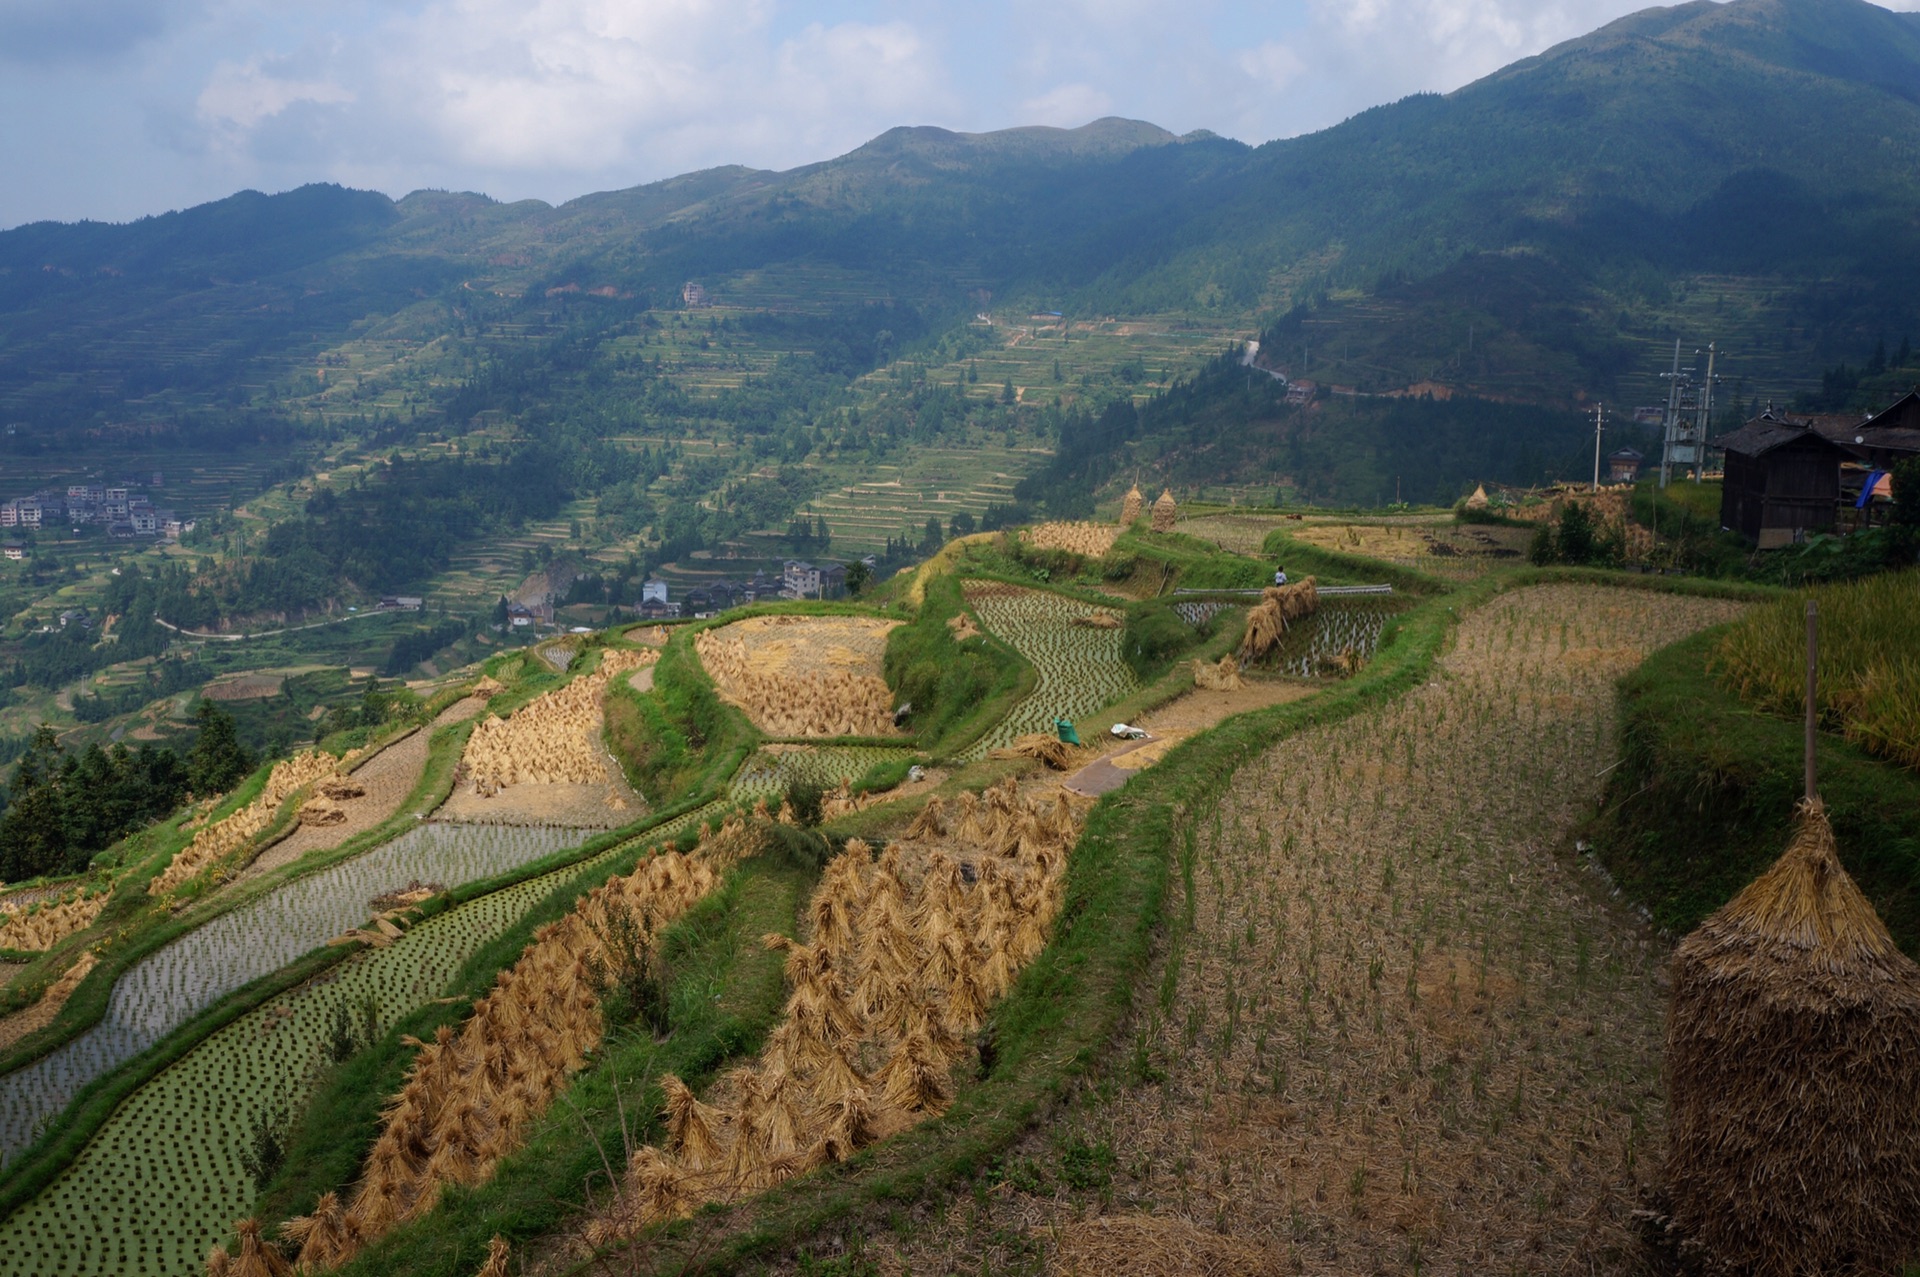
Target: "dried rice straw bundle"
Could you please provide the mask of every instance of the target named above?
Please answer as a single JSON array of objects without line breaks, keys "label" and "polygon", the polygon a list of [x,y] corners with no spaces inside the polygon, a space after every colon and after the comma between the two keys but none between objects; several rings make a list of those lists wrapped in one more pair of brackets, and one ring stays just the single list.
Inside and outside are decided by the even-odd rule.
[{"label": "dried rice straw bundle", "polygon": [[909,825],[904,835],[907,839],[937,839],[945,836],[947,832],[946,815],[946,802],[936,795],[929,798],[926,804]]},{"label": "dried rice straw bundle", "polygon": [[854,1084],[823,1104],[815,1120],[822,1131],[819,1146],[822,1161],[843,1162],[878,1137],[873,1122],[872,1103],[865,1088]]},{"label": "dried rice straw bundle", "polygon": [[1222,656],[1218,664],[1210,664],[1196,659],[1191,662],[1195,686],[1203,689],[1227,691],[1238,690],[1244,685],[1239,673],[1239,662],[1233,654]]},{"label": "dried rice straw bundle", "polygon": [[1131,525],[1141,517],[1145,505],[1144,496],[1135,483],[1124,496],[1118,523],[1123,526]]},{"label": "dried rice straw bundle", "polygon": [[261,1238],[261,1225],[257,1219],[249,1218],[237,1222],[235,1227],[240,1243],[240,1254],[231,1260],[227,1270],[231,1277],[293,1277],[294,1269],[276,1249]]},{"label": "dried rice straw bundle", "polygon": [[1802,804],[1794,840],[1776,864],[1682,941],[1675,951],[1667,1052],[1670,1110],[1668,1173],[1676,1223],[1722,1265],[1761,1275],[1896,1270],[1920,1251],[1920,968],[1899,951],[1879,917],[1839,862],[1827,814],[1817,801]]},{"label": "dried rice straw bundle", "polygon": [[488,1258],[475,1277],[509,1277],[510,1245],[502,1236],[496,1235],[490,1240]]},{"label": "dried rice straw bundle", "polygon": [[667,1073],[660,1078],[665,1100],[665,1114],[670,1148],[686,1168],[696,1171],[705,1170],[719,1163],[724,1153],[716,1131],[727,1116],[720,1111],[700,1102],[686,1085],[675,1075]]},{"label": "dried rice straw bundle", "polygon": [[997,759],[1028,758],[1038,759],[1051,770],[1064,770],[1072,765],[1075,755],[1071,746],[1049,733],[1029,733],[1017,737],[1010,746],[992,751],[990,757]]},{"label": "dried rice straw bundle", "polygon": [[299,1247],[300,1269],[308,1272],[323,1271],[343,1264],[359,1250],[360,1242],[357,1232],[352,1226],[336,1192],[329,1191],[318,1197],[311,1215],[288,1219],[278,1228],[281,1237]]}]

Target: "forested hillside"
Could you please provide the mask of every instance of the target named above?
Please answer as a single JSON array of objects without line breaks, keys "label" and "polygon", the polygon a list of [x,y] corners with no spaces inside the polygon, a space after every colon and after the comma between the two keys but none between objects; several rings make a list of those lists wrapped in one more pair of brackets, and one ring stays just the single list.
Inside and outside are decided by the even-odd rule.
[{"label": "forested hillside", "polygon": [[[1482,480],[1524,484],[1586,472],[1592,404],[1609,404],[1617,442],[1643,442],[1627,410],[1660,401],[1672,350],[1717,342],[1724,419],[1771,399],[1860,408],[1894,386],[1920,324],[1920,19],[1855,0],[1740,0],[1645,10],[1457,90],[1383,105],[1318,133],[1257,146],[1120,119],[976,135],[898,128],[837,159],[782,172],[725,167],[552,206],[432,190],[391,198],[327,185],[229,199],[128,224],[27,225],[0,234],[0,500],[83,481],[138,484],[196,529],[163,551],[111,543],[96,529],[24,529],[21,561],[0,565],[1,660],[15,675],[0,732],[21,742],[37,716],[173,685],[172,665],[51,705],[62,682],[162,651],[175,626],[243,631],[342,619],[388,595],[422,595],[439,615],[294,642],[283,655],[404,671],[437,635],[478,635],[503,598],[558,557],[574,608],[631,603],[636,581],[663,572],[678,590],[774,568],[783,556],[877,554],[885,571],[959,530],[1034,512],[1081,512],[1134,479],[1249,501],[1450,501]],[[153,602],[119,613],[120,580],[149,582]]]}]

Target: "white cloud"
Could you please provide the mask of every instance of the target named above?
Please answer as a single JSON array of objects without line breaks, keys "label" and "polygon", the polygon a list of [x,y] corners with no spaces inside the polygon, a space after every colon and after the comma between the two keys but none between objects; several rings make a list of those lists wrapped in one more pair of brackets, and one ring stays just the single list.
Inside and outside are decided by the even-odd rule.
[{"label": "white cloud", "polygon": [[[776,37],[772,0],[535,0],[430,0],[414,12],[395,15],[357,36],[307,48],[300,63],[324,67],[325,75],[280,73],[256,60],[219,66],[201,93],[200,119],[228,145],[285,146],[343,180],[374,180],[399,189],[434,181],[552,192],[554,185],[625,184],[726,161],[785,166],[849,148],[892,125],[954,108],[940,61],[918,30],[903,22],[814,23]],[[296,101],[326,108],[297,131],[277,128],[273,117]]]},{"label": "white cloud", "polygon": [[283,65],[276,67],[257,57],[240,64],[225,62],[218,65],[197,98],[196,114],[217,147],[239,150],[251,133],[296,104],[336,105],[353,102],[355,94],[344,86],[324,78],[303,78]]},{"label": "white cloud", "polygon": [[1271,91],[1283,90],[1294,82],[1307,68],[1305,63],[1290,46],[1276,41],[1268,41],[1240,53],[1236,59],[1238,67],[1262,88]]},{"label": "white cloud", "polygon": [[1021,118],[1024,123],[1074,127],[1111,113],[1112,99],[1103,91],[1085,82],[1061,85],[1021,103]]}]

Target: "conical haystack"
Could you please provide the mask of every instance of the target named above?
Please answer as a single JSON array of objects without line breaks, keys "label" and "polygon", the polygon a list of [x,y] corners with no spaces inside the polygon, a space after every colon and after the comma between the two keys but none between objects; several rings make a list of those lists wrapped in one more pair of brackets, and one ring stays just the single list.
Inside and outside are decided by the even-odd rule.
[{"label": "conical haystack", "polygon": [[311,1214],[286,1221],[280,1228],[281,1236],[299,1247],[299,1263],[309,1271],[322,1271],[340,1266],[358,1250],[358,1240],[337,1193],[330,1191],[321,1194]]},{"label": "conical haystack", "polygon": [[1129,526],[1140,518],[1144,510],[1144,497],[1136,483],[1125,495],[1118,523],[1123,526]]},{"label": "conical haystack", "polygon": [[1485,510],[1490,504],[1489,498],[1483,485],[1477,485],[1475,491],[1465,502],[1466,508],[1476,510]]},{"label": "conical haystack", "polygon": [[1675,951],[1667,1052],[1670,1098],[1668,1175],[1676,1224],[1722,1266],[1752,1274],[1809,1274],[1848,1271],[1894,1272],[1920,1252],[1920,967],[1899,952],[1883,923],[1839,862],[1828,817],[1817,803],[1803,805],[1797,835],[1775,865],[1681,942]]},{"label": "conical haystack", "polygon": [[1154,503],[1152,509],[1151,527],[1154,532],[1170,532],[1174,529],[1177,518],[1177,508],[1169,489],[1164,491]]},{"label": "conical haystack", "polygon": [[261,1227],[258,1220],[250,1218],[236,1222],[235,1228],[240,1242],[240,1253],[232,1259],[228,1271],[235,1277],[292,1277],[293,1267],[275,1248],[261,1237]]}]

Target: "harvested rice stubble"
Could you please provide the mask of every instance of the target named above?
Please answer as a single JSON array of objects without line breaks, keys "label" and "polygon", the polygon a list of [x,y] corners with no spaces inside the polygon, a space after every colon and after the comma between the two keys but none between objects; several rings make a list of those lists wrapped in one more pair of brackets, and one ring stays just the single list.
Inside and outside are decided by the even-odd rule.
[{"label": "harvested rice stubble", "polygon": [[[1033,1191],[1010,1191],[901,1238],[877,1239],[868,1255],[931,1272],[1030,1262],[1019,1250],[1049,1250],[1054,1272],[1073,1271],[1087,1249],[1075,1220],[1148,1213],[1271,1250],[1288,1272],[1407,1271],[1411,1255],[1434,1272],[1545,1272],[1588,1263],[1622,1269],[1639,1245],[1629,1216],[1660,1158],[1664,946],[1555,858],[1562,835],[1597,796],[1596,775],[1614,755],[1614,681],[1649,651],[1735,614],[1736,605],[1583,585],[1519,590],[1466,617],[1437,678],[1389,706],[1287,738],[1240,771],[1218,805],[1199,816],[1190,902],[1175,871],[1169,917],[1194,919],[1170,973],[1149,977],[1114,1075],[1129,1081],[1016,1147],[1007,1164],[1035,1166]],[[1161,1272],[1145,1255],[1114,1272]]]}]

